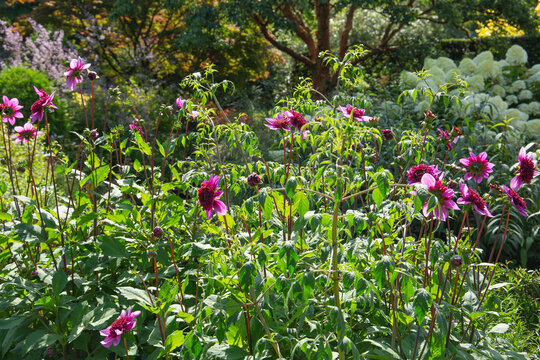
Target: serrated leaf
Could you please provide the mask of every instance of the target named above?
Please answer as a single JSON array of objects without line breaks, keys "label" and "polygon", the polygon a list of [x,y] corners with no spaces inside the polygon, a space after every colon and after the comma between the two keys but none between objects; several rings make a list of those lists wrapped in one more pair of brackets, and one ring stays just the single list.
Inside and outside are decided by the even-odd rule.
[{"label": "serrated leaf", "polygon": [[432,304],[432,299],[430,293],[426,290],[422,288],[417,289],[413,302],[414,312],[419,325],[421,324],[425,317],[429,309]]},{"label": "serrated leaf", "polygon": [[502,334],[507,332],[509,328],[509,325],[505,323],[500,323],[491,328],[491,329],[487,332],[492,333]]},{"label": "serrated leaf", "polygon": [[52,286],[53,292],[55,296],[59,296],[59,295],[62,291],[66,285],[68,280],[66,275],[62,269],[60,269],[54,273],[52,280]]},{"label": "serrated leaf", "polygon": [[120,239],[112,237],[106,236],[100,236],[99,238],[101,242],[99,245],[105,255],[112,257],[125,258],[129,257],[129,253],[126,248],[125,244]]},{"label": "serrated leaf", "polygon": [[131,300],[137,301],[139,304],[147,306],[152,306],[152,302],[150,301],[151,293],[150,295],[144,290],[131,287],[119,287],[117,288],[121,295],[125,297],[126,299]]},{"label": "serrated leaf", "polygon": [[389,182],[387,176],[387,174],[383,172],[383,173],[378,174],[376,181],[378,188],[383,198],[386,198],[389,188]]}]

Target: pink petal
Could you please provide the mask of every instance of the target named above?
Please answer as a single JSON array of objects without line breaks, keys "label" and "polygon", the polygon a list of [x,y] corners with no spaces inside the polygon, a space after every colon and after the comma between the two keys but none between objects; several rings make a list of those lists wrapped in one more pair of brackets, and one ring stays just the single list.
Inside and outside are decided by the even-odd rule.
[{"label": "pink petal", "polygon": [[221,215],[222,216],[226,214],[227,210],[226,206],[222,201],[218,200],[214,200],[213,207],[213,208],[216,212],[217,215]]},{"label": "pink petal", "polygon": [[510,188],[513,190],[518,190],[522,187],[523,183],[523,182],[520,176],[518,175],[513,178],[510,183]]}]

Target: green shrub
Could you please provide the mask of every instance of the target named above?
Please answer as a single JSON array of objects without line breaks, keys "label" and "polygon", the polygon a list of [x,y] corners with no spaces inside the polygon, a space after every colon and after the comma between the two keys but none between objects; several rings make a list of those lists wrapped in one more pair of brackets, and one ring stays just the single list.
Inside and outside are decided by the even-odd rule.
[{"label": "green shrub", "polygon": [[[25,107],[20,111],[28,118],[30,115],[30,107],[38,98],[34,90],[34,86],[50,94],[54,89],[51,82],[45,73],[32,69],[21,67],[8,67],[0,72],[0,95],[4,95],[10,98],[18,98],[20,104]],[[54,121],[50,121],[51,133],[57,135],[66,135],[68,131],[66,116],[66,103],[60,100],[59,97],[55,97],[54,103],[58,108],[55,112],[54,117]],[[19,119],[16,125],[20,125],[27,120]]]}]

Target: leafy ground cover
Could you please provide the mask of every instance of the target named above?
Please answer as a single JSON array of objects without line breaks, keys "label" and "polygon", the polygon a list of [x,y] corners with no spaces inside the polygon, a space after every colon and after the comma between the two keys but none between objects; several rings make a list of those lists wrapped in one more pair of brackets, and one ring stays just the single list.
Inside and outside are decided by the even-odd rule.
[{"label": "leafy ground cover", "polygon": [[[157,118],[145,121],[138,115],[126,126],[93,110],[96,76],[80,58],[72,60],[65,75],[76,97],[80,95],[85,131],[78,133],[77,158],[66,158],[48,130],[54,121],[55,94],[36,88],[36,103],[19,105],[15,93],[4,97],[2,105],[5,180],[0,185],[1,254],[0,351],[4,359],[102,359],[106,358],[175,359],[527,359],[538,350],[533,333],[538,331],[538,301],[537,274],[515,271],[509,277],[499,263],[507,242],[519,221],[525,221],[534,241],[538,222],[537,146],[530,134],[519,137],[507,123],[500,138],[476,129],[478,118],[449,116],[468,88],[458,80],[461,92],[449,93],[447,83],[419,89],[428,106],[420,115],[407,99],[419,92],[406,92],[392,105],[354,89],[362,86],[361,75],[351,64],[358,51],[340,61],[327,58],[341,78],[341,89],[330,100],[313,90],[310,80],[300,82],[293,97],[281,101],[266,122],[262,141],[250,126],[222,110],[217,93],[232,89],[230,82],[214,82],[213,67],[187,77],[181,85],[193,95],[162,107]],[[34,121],[27,126],[20,120],[23,113]],[[165,137],[156,136],[165,125]],[[399,116],[387,111],[393,105]]]}]

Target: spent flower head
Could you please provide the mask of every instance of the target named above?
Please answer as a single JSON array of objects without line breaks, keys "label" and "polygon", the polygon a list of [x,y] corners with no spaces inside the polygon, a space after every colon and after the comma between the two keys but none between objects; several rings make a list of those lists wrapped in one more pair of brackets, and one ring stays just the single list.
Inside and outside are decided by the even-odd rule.
[{"label": "spent flower head", "polygon": [[487,161],[487,153],[483,152],[477,155],[472,152],[469,153],[470,157],[468,158],[463,158],[458,161],[465,166],[466,172],[464,179],[469,180],[473,179],[477,183],[481,183],[484,178],[488,178],[490,173],[494,171],[493,170],[494,164]]},{"label": "spent flower head", "polygon": [[486,202],[482,198],[475,190],[471,189],[465,184],[461,183],[460,186],[460,190],[462,194],[462,197],[458,198],[457,203],[461,205],[472,205],[474,209],[478,214],[490,217],[494,217],[489,211],[486,206]]},{"label": "spent flower head", "polygon": [[100,331],[100,334],[106,338],[100,343],[105,347],[108,348],[112,345],[115,346],[119,344],[121,339],[121,335],[125,332],[132,330],[136,326],[136,322],[134,319],[142,313],[139,311],[131,312],[131,307],[126,311],[122,310],[121,314],[109,327],[105,329]]},{"label": "spent flower head", "polygon": [[427,173],[433,176],[433,177],[437,177],[440,173],[437,166],[421,164],[417,164],[407,171],[407,178],[408,184],[414,184],[421,183],[423,175]]},{"label": "spent flower head", "polygon": [[525,183],[528,184],[537,176],[540,174],[536,169],[537,162],[533,158],[533,152],[526,153],[524,146],[520,150],[518,158],[519,162],[519,167],[516,173],[517,175],[511,180],[510,185],[511,189],[516,190],[520,189]]},{"label": "spent flower head", "polygon": [[527,207],[525,202],[517,193],[517,192],[503,185],[502,187],[504,190],[508,198],[521,215],[528,217],[528,213],[526,211]]},{"label": "spent flower head", "polygon": [[[57,107],[53,104],[53,100],[55,95],[55,91],[54,90],[50,96],[44,90],[40,90],[34,86],[34,89],[39,98],[31,107],[31,113],[30,117],[33,122],[40,122],[43,118],[45,109],[48,108],[57,109]],[[53,111],[55,110],[50,110]]]}]

